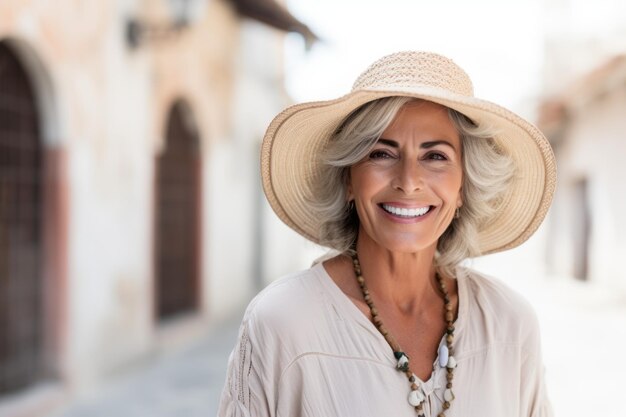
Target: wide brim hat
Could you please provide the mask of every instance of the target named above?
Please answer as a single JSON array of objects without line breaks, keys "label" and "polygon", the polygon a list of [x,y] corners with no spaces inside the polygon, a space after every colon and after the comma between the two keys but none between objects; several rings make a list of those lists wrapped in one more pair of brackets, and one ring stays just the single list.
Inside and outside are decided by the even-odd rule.
[{"label": "wide brim hat", "polygon": [[497,133],[494,139],[503,152],[510,156],[515,166],[515,174],[493,217],[477,231],[481,254],[493,253],[516,247],[528,239],[540,225],[550,207],[556,184],[556,164],[550,144],[543,134],[532,124],[513,112],[494,103],[474,97],[472,82],[467,74],[451,60],[443,56],[427,52],[400,52],[378,59],[358,77],[350,93],[334,100],[303,103],[289,107],[276,116],[267,129],[261,149],[261,169],[263,188],[271,207],[282,221],[302,236],[319,244],[320,220],[310,211],[313,186],[320,180],[320,171],[327,169],[317,157],[327,144],[331,136],[351,112],[368,102],[389,96],[407,96],[438,103],[464,114],[477,124],[488,124]]}]

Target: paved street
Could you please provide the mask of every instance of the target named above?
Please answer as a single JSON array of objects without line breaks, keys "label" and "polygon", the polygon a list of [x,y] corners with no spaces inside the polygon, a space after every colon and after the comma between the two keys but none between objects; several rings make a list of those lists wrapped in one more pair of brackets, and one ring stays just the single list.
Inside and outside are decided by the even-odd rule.
[{"label": "paved street", "polygon": [[[606,291],[597,286],[564,279],[527,281],[517,280],[508,283],[524,294],[535,307],[541,322],[548,389],[557,416],[579,417],[593,415],[608,417],[623,417],[623,409],[616,400],[621,397],[621,376],[626,374],[626,362],[620,359],[620,353],[626,344],[626,294]],[[224,382],[227,357],[234,344],[240,320],[238,316],[212,329],[202,340],[188,347],[164,356],[129,375],[109,382],[108,386],[88,399],[84,399],[51,417],[215,417],[219,396]]]},{"label": "paved street", "polygon": [[219,398],[224,382],[228,355],[234,346],[241,317],[237,316],[211,329],[206,336],[188,347],[163,356],[128,375],[111,380],[99,391],[55,413],[49,417],[209,417],[216,416]]},{"label": "paved street", "polygon": [[540,322],[548,391],[554,407],[555,416],[579,417],[588,416],[621,417],[625,416],[624,407],[615,401],[623,396],[623,377],[626,373],[626,361],[620,359],[626,343],[626,293],[607,289],[597,285],[566,279],[553,279],[545,281],[516,282],[514,286],[535,306]]}]

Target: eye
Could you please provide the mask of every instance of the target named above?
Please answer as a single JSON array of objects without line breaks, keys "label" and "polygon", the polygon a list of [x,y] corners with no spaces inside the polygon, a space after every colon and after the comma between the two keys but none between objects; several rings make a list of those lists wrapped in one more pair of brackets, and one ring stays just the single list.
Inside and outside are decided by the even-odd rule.
[{"label": "eye", "polygon": [[374,150],[369,154],[369,158],[374,160],[381,159],[388,159],[393,157],[388,151],[384,150]]},{"label": "eye", "polygon": [[445,154],[444,154],[440,152],[431,152],[426,155],[426,159],[442,161],[444,161],[448,159]]}]

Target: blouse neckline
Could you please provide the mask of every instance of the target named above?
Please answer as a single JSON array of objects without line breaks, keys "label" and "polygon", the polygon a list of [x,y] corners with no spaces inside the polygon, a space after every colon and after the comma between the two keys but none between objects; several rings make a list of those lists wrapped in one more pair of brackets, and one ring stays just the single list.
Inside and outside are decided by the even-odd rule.
[{"label": "blouse neckline", "polygon": [[[389,353],[386,357],[390,365],[394,367],[396,365],[389,345],[382,335],[371,321],[367,317],[340,288],[330,276],[320,261],[312,267],[312,271],[316,274],[333,299],[336,306],[342,310],[345,314],[353,319],[358,324],[364,328],[376,338],[377,344],[381,345],[381,349],[386,349]],[[454,322],[455,332],[455,338],[458,342],[466,318],[468,301],[467,277],[465,269],[461,267],[457,267],[456,272],[458,299],[458,315]],[[435,373],[442,368],[438,365],[438,355],[433,362],[433,371],[430,377],[427,381],[421,381],[425,385],[432,385],[435,378]],[[445,333],[441,339],[439,345],[445,344]],[[454,353],[458,355],[458,350]]]}]

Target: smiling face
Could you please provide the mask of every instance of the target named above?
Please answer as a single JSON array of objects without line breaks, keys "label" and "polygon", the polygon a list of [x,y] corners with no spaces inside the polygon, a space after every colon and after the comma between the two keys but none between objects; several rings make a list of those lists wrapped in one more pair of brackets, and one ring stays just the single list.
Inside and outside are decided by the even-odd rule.
[{"label": "smiling face", "polygon": [[434,249],[438,240],[453,219],[456,209],[462,205],[461,188],[463,175],[462,166],[461,143],[458,132],[449,118],[446,107],[428,101],[418,101],[405,104],[365,158],[350,168],[350,178],[348,188],[348,199],[354,199],[360,222],[359,239],[367,239],[392,252],[414,253],[426,249]]}]

